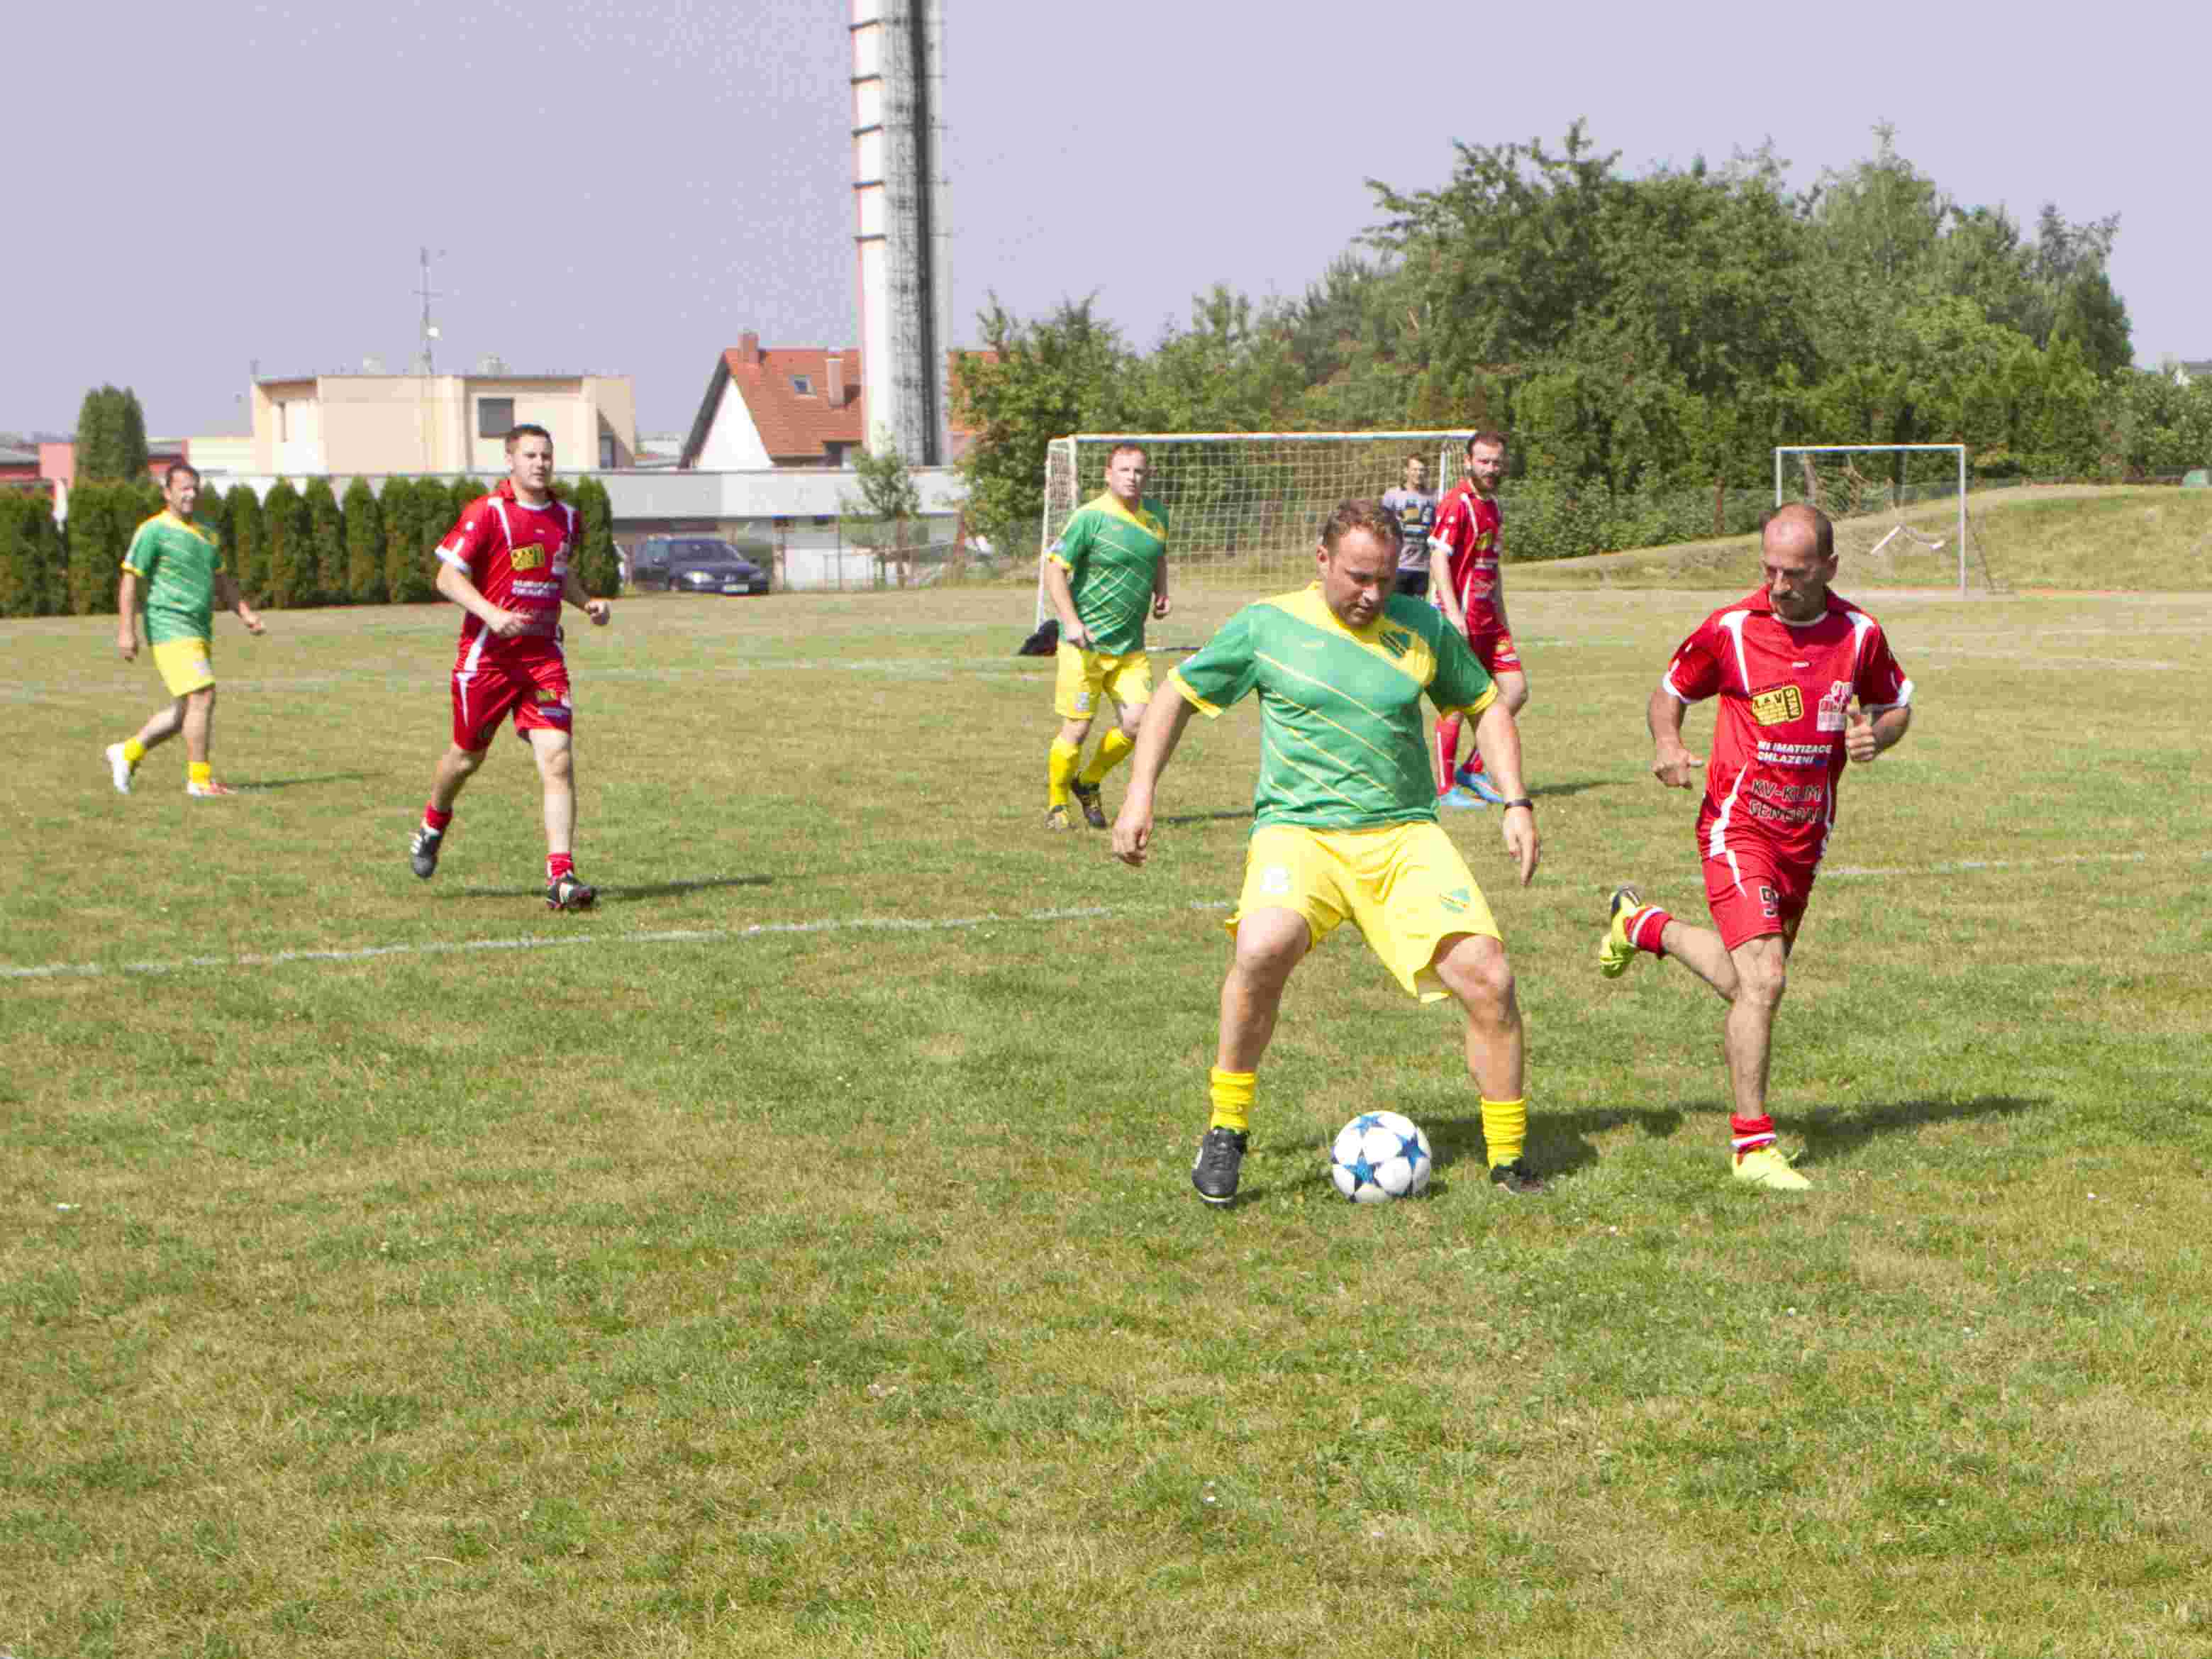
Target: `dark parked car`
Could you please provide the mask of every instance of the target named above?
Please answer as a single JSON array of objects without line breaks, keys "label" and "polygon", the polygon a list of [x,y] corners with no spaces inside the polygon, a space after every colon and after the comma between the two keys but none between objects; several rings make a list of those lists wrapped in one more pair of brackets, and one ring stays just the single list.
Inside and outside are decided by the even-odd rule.
[{"label": "dark parked car", "polygon": [[770,591],[767,549],[744,550],[720,539],[688,537],[655,537],[641,540],[631,555],[630,580],[639,590],[659,588],[678,592],[726,594],[765,594]]}]

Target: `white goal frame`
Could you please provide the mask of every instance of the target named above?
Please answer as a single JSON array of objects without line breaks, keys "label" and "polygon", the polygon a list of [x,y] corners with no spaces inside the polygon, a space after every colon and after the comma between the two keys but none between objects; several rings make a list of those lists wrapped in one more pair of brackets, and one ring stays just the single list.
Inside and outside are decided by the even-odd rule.
[{"label": "white goal frame", "polygon": [[1372,480],[1373,488],[1347,488],[1328,501],[1295,501],[1281,496],[1251,503],[1269,523],[1239,546],[1215,548],[1206,534],[1211,526],[1178,514],[1173,474],[1176,449],[1243,447],[1264,459],[1261,446],[1275,446],[1277,466],[1310,446],[1397,451],[1400,463],[1406,453],[1424,453],[1431,459],[1433,487],[1442,492],[1452,457],[1466,442],[1471,428],[1310,432],[1181,433],[1083,433],[1056,436],[1048,444],[1043,507],[1040,528],[1036,617],[1040,624],[1055,615],[1043,587],[1043,558],[1057,540],[1069,516],[1103,485],[1095,478],[1086,491],[1085,465],[1089,457],[1102,477],[1104,456],[1117,444],[1135,444],[1146,449],[1152,472],[1146,492],[1160,499],[1170,513],[1169,557],[1172,583],[1247,569],[1256,574],[1273,558],[1309,550],[1324,514],[1346,495],[1380,494],[1400,481],[1396,466]]},{"label": "white goal frame", "polygon": [[[1814,454],[1927,453],[1950,453],[1956,458],[1956,525],[1953,544],[1956,551],[1958,593],[1961,599],[1967,597],[1967,449],[1964,444],[1911,443],[1778,446],[1773,448],[1776,507],[1785,505],[1785,457]],[[1900,532],[1917,540],[1916,533],[1899,525],[1877,544],[1877,551]]]}]

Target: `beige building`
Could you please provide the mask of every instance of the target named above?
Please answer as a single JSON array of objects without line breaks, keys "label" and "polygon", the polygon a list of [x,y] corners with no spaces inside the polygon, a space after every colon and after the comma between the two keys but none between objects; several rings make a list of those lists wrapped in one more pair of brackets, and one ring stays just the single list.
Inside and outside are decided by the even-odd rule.
[{"label": "beige building", "polygon": [[374,475],[504,471],[503,434],[515,424],[538,423],[553,435],[556,465],[562,472],[628,468],[635,462],[636,433],[631,382],[623,376],[501,374],[473,375],[342,374],[258,380],[252,387],[252,471],[266,475]]}]

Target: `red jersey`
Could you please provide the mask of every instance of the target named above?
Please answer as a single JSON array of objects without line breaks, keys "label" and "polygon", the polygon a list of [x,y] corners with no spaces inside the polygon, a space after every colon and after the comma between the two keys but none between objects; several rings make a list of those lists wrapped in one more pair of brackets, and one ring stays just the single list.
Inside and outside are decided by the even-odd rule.
[{"label": "red jersey", "polygon": [[1477,495],[1469,479],[1462,479],[1447,492],[1438,509],[1435,529],[1430,542],[1432,556],[1443,555],[1443,570],[1465,618],[1468,637],[1500,631],[1502,517],[1498,500]]},{"label": "red jersey", "polygon": [[1730,840],[1751,837],[1790,862],[1809,866],[1820,858],[1835,819],[1837,790],[1845,763],[1846,705],[1855,697],[1869,714],[1911,702],[1912,688],[1874,617],[1831,592],[1823,615],[1808,623],[1791,624],[1777,615],[1764,588],[1710,615],[1680,646],[1662,684],[1685,703],[1721,696],[1698,830],[1705,857],[1731,860]]},{"label": "red jersey", "polygon": [[574,508],[556,498],[533,507],[517,499],[512,480],[502,480],[491,493],[471,502],[436,550],[439,559],[465,572],[479,592],[494,605],[529,618],[524,633],[507,640],[489,633],[476,615],[465,613],[459,636],[459,653],[465,662],[503,647],[543,648],[543,641],[556,637],[570,556],[581,529]]}]

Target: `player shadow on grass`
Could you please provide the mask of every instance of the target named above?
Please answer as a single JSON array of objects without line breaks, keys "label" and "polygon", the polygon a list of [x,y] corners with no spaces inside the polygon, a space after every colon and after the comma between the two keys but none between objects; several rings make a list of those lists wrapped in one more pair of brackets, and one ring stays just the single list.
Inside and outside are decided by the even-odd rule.
[{"label": "player shadow on grass", "polygon": [[359,781],[372,775],[365,772],[351,771],[306,775],[295,777],[262,779],[229,778],[225,781],[240,793],[267,793],[294,787],[343,781]]},{"label": "player shadow on grass", "polygon": [[[1798,1163],[1808,1169],[1824,1161],[1844,1159],[1880,1135],[1915,1131],[1932,1125],[1969,1119],[2006,1117],[2051,1103],[2048,1097],[1988,1095],[1961,1100],[1906,1099],[1852,1108],[1820,1108],[1799,1118],[1796,1126],[1806,1148]],[[1792,1126],[1786,1112],[1780,1127],[1786,1133]]]},{"label": "player shadow on grass", "polygon": [[[720,889],[776,885],[776,878],[768,873],[679,880],[656,884],[611,885],[599,889],[597,903],[602,908],[646,899],[666,897]],[[544,896],[544,887],[499,888],[466,887],[443,890],[435,896],[445,900],[508,899]]]},{"label": "player shadow on grass", "polygon": [[[1686,1115],[1680,1108],[1595,1108],[1555,1113],[1535,1108],[1529,1110],[1526,1152],[1531,1164],[1546,1176],[1568,1173],[1596,1164],[1600,1154],[1587,1137],[1627,1125],[1635,1125],[1650,1139],[1669,1139],[1682,1126]],[[1486,1149],[1480,1113],[1425,1123],[1436,1168],[1441,1172],[1464,1157],[1481,1164],[1486,1163]]]},{"label": "player shadow on grass", "polygon": [[[1778,1125],[1785,1140],[1802,1139],[1806,1151],[1796,1162],[1808,1170],[1826,1162],[1842,1162],[1878,1135],[1911,1132],[1933,1124],[1966,1119],[2007,1116],[2049,1103],[2047,1097],[1992,1095],[1957,1101],[1911,1099],[1850,1108],[1820,1108],[1807,1113],[1783,1108]],[[1648,1139],[1669,1139],[1692,1118],[1715,1126],[1723,1148],[1729,1105],[1721,1099],[1711,1098],[1651,1109],[1600,1107],[1555,1113],[1532,1109],[1527,1129],[1529,1163],[1547,1176],[1572,1173],[1595,1164],[1601,1155],[1589,1138],[1627,1125],[1638,1126]],[[1463,1155],[1480,1161],[1485,1154],[1480,1118],[1474,1115],[1426,1124],[1437,1168],[1441,1171]]]},{"label": "player shadow on grass", "polygon": [[1540,799],[1567,797],[1592,790],[1622,787],[1634,780],[1619,778],[1596,778],[1554,782],[1530,786],[1529,793],[1532,799]]},{"label": "player shadow on grass", "polygon": [[1155,821],[1156,827],[1183,826],[1215,822],[1249,820],[1253,817],[1252,808],[1247,806],[1242,809],[1209,812],[1195,812],[1158,817]]}]

